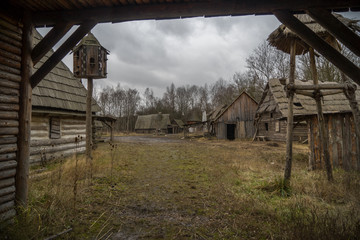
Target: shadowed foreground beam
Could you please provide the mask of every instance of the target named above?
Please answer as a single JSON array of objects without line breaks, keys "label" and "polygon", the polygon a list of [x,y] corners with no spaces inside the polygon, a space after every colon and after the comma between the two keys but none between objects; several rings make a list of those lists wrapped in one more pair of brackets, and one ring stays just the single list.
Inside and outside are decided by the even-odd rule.
[{"label": "shadowed foreground beam", "polygon": [[286,26],[294,32],[303,40],[310,46],[317,50],[321,54],[354,81],[358,84],[360,84],[360,69],[353,63],[317,35],[300,21],[295,17],[288,11],[278,10],[280,11],[274,11],[274,15]]},{"label": "shadowed foreground beam", "polygon": [[328,11],[323,9],[308,9],[307,14],[322,26],[336,38],[341,41],[344,45],[357,55],[360,56],[360,37],[340,21]]},{"label": "shadowed foreground beam", "polygon": [[32,75],[31,80],[31,85],[33,89],[52,69],[66,56],[66,55],[91,29],[98,23],[94,21],[89,21],[79,26],[77,30],[60,46],[56,52],[52,54],[44,64]]}]

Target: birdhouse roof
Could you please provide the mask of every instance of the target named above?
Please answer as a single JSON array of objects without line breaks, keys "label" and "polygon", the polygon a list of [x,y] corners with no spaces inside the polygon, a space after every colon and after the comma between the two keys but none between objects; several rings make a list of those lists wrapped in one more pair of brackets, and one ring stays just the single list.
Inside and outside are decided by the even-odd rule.
[{"label": "birdhouse roof", "polygon": [[95,36],[90,32],[80,41],[80,42],[73,50],[74,52],[78,50],[81,46],[98,46],[103,48],[108,52],[99,42]]}]

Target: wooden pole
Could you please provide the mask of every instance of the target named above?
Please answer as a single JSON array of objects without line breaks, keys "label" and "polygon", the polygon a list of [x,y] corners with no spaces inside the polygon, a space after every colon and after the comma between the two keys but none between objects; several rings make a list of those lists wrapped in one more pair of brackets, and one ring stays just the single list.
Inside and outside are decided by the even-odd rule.
[{"label": "wooden pole", "polygon": [[[330,161],[329,146],[329,141],[328,132],[325,124],[325,120],[323,114],[321,100],[321,94],[320,90],[315,90],[314,94],[314,98],[316,102],[319,127],[320,144],[322,148],[322,153],[325,164],[327,175],[329,181],[333,180],[332,170],[332,166]],[[309,48],[310,60],[310,65],[313,78],[313,82],[316,88],[319,85],[318,80],[315,59],[314,50],[313,48]]]},{"label": "wooden pole", "polygon": [[91,161],[92,155],[91,156],[92,144],[92,113],[91,109],[92,103],[93,83],[93,79],[92,78],[88,78],[87,85],[87,90],[86,109],[86,153],[87,159]]},{"label": "wooden pole", "polygon": [[356,137],[355,139],[356,143],[356,152],[357,170],[360,171],[360,113],[358,103],[356,97],[355,90],[356,92],[356,85],[346,80],[346,76],[342,72],[342,76],[343,82],[346,82],[347,86],[348,86],[346,90],[344,90],[345,95],[347,98],[349,102],[352,112],[354,120],[354,125]]},{"label": "wooden pole", "polygon": [[33,27],[30,13],[26,11],[23,17],[23,31],[22,42],[21,65],[20,99],[19,120],[19,129],[17,147],[18,148],[17,155],[17,166],[15,182],[16,190],[15,197],[18,205],[25,207],[27,205],[28,185],[29,166],[30,148],[30,135],[31,113],[32,107],[31,103],[32,91],[30,81],[33,63],[32,62],[31,55],[33,35]]},{"label": "wooden pole", "polygon": [[114,128],[114,121],[111,121],[110,125],[111,127],[110,137],[110,141],[113,142],[114,140],[113,134]]},{"label": "wooden pole", "polygon": [[[286,184],[289,184],[290,179],[291,175],[292,161],[292,153],[293,131],[293,109],[294,91],[290,89],[288,91],[288,111],[287,122],[286,153],[286,160],[284,178]],[[295,56],[296,50],[296,42],[297,41],[293,40],[290,51],[290,67],[289,86],[294,85],[295,81],[295,70],[296,60]]]}]

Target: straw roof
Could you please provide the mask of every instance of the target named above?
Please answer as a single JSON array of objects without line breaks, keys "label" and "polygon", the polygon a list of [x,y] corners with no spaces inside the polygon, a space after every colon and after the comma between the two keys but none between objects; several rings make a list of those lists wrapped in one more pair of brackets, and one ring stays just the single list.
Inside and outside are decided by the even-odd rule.
[{"label": "straw roof", "polygon": [[[286,118],[288,113],[288,99],[286,96],[285,85],[281,84],[280,79],[270,79],[265,89],[264,93],[260,102],[257,110],[257,114],[261,114],[265,112],[279,111],[284,119]],[[324,96],[322,101],[323,109],[323,114],[329,114],[351,112],[351,110],[348,99],[346,97],[343,93],[337,94]],[[294,117],[298,116],[315,115],[317,114],[316,103],[314,99],[310,97],[298,94],[294,94]],[[305,81],[295,80],[295,85],[313,85],[313,81]],[[360,94],[359,86],[356,92],[356,98],[359,104]],[[334,82],[323,82],[319,85],[323,84],[330,83],[334,84]],[[322,92],[326,93],[326,90],[322,90]],[[285,81],[288,83],[288,80]]]},{"label": "straw roof", "polygon": [[87,46],[96,46],[104,48],[107,52],[108,54],[108,50],[105,49],[99,42],[94,35],[90,32],[80,41],[80,43],[73,49],[73,53],[74,52],[80,47],[84,45]]},{"label": "straw roof", "polygon": [[[51,71],[33,90],[32,97],[32,105],[34,109],[47,109],[76,112],[86,112],[86,99],[87,91],[79,79],[75,78],[69,68],[62,62],[60,62]],[[35,71],[53,54],[52,50],[44,56],[34,67]],[[34,45],[36,45],[42,38],[40,34],[35,30],[34,37]],[[101,109],[93,99],[92,108],[92,112],[99,112]]]},{"label": "straw roof", "polygon": [[185,127],[184,126],[184,122],[180,119],[174,119],[174,122],[181,128]]},{"label": "straw roof", "polygon": [[[305,42],[300,39],[297,35],[283,24],[270,34],[267,40],[271,45],[284,52],[290,53],[290,47],[293,40],[295,40],[297,44],[296,49],[296,55],[304,54],[308,51],[309,47]],[[327,42],[335,48],[340,50],[340,46],[334,37],[324,29],[321,25],[314,21],[311,17],[306,14],[298,14],[294,16],[302,22],[309,28]],[[344,24],[354,31],[360,31],[360,27],[357,24],[358,20],[353,20],[346,18],[339,14],[333,13],[334,16]]]},{"label": "straw roof", "polygon": [[167,129],[167,125],[171,125],[170,118],[170,114],[151,114],[149,115],[139,115],[136,122],[135,126],[135,130],[139,130],[160,129]]}]

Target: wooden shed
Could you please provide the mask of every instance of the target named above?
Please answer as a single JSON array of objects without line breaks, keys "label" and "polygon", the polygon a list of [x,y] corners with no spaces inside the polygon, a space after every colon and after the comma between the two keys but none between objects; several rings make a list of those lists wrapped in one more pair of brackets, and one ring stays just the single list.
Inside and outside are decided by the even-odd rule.
[{"label": "wooden shed", "polygon": [[[39,163],[44,163],[60,156],[66,156],[75,152],[85,152],[86,120],[86,90],[79,79],[75,78],[67,66],[62,61],[33,89],[32,108],[30,154],[30,164]],[[44,56],[34,68],[36,69],[44,63],[53,52],[52,50]],[[93,99],[92,110],[94,114],[100,111],[100,108]],[[36,31],[34,33],[34,42],[35,44],[42,39],[41,35]],[[79,141],[75,142],[75,137],[80,137]]]},{"label": "wooden shed", "polygon": [[[266,86],[256,112],[255,121],[255,125],[257,129],[256,136],[264,136],[267,140],[276,141],[286,141],[287,123],[286,124],[287,112],[287,99],[285,90],[279,79],[270,79]],[[295,96],[294,101],[294,121],[295,121],[293,130],[294,132],[293,141],[303,141],[307,139],[307,125],[303,117],[305,111],[299,111],[303,108],[297,96]],[[300,81],[296,81],[297,85]]]},{"label": "wooden shed", "polygon": [[245,91],[242,91],[236,99],[230,104],[224,108],[220,108],[217,112],[217,116],[211,123],[218,139],[226,139],[233,140],[238,138],[241,139],[254,137],[253,136],[255,132],[255,128],[253,123],[255,115],[256,110],[258,105],[257,101],[252,97]]},{"label": "wooden shed", "polygon": [[140,115],[139,115],[135,124],[135,132],[138,133],[168,133],[168,128],[171,124],[170,119],[170,114],[164,114],[158,113],[160,114]]}]

